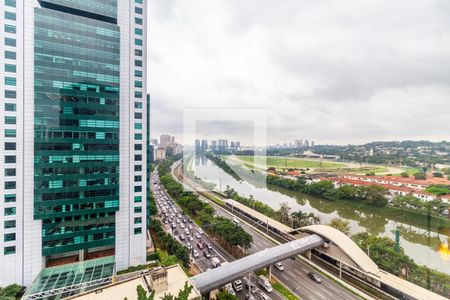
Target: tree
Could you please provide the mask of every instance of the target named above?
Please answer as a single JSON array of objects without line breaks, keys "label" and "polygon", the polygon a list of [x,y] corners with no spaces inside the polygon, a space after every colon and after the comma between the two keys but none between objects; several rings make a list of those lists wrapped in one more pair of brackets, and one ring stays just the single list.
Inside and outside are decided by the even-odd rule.
[{"label": "tree", "polygon": [[154,289],[147,297],[147,293],[144,288],[140,285],[138,285],[137,288],[138,300],[152,300],[154,299],[155,291]]},{"label": "tree", "polygon": [[187,284],[189,283],[185,282],[184,287],[183,289],[179,291],[178,296],[177,295],[176,300],[187,300],[193,288],[193,286]]},{"label": "tree", "polygon": [[431,175],[433,175],[433,177],[443,178],[444,177],[442,173],[438,172],[435,172]]},{"label": "tree", "polygon": [[328,225],[340,231],[348,236],[350,235],[350,228],[349,221],[343,219],[337,218],[333,218]]},{"label": "tree", "polygon": [[385,206],[387,203],[386,193],[386,189],[383,187],[374,185],[370,185],[370,186],[365,187],[363,192],[364,196],[364,202],[368,204],[371,204],[376,206],[381,207]]},{"label": "tree", "polygon": [[414,178],[417,180],[426,180],[426,173],[420,172],[414,174]]},{"label": "tree", "polygon": [[218,300],[236,300],[238,299],[237,296],[231,294],[226,291],[220,291],[220,292],[216,297],[215,299]]},{"label": "tree", "polygon": [[280,221],[283,223],[288,223],[289,221],[289,219],[291,208],[288,203],[289,202],[283,201],[280,205],[280,210],[279,208],[278,213],[280,216]]},{"label": "tree", "polygon": [[406,172],[402,172],[400,175],[404,178],[408,178],[409,176],[410,175]]}]

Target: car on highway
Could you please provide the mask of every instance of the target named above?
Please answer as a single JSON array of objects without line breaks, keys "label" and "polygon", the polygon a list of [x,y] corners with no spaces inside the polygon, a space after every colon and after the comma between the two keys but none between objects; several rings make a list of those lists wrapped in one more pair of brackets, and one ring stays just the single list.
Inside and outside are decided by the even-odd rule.
[{"label": "car on highway", "polygon": [[188,229],[191,230],[193,229],[193,226],[190,224],[188,224]]},{"label": "car on highway", "polygon": [[193,253],[194,258],[198,258],[199,256],[198,252],[196,251],[198,250],[194,250]]},{"label": "car on highway", "polygon": [[182,233],[180,236],[180,240],[185,240],[185,237]]},{"label": "car on highway", "polygon": [[203,256],[208,259],[211,257],[211,253],[210,255],[209,251],[205,251],[207,250],[203,251]]},{"label": "car on highway", "polygon": [[252,294],[248,293],[245,295],[245,299],[248,300],[257,300],[255,298]]},{"label": "car on highway", "polygon": [[241,280],[239,278],[237,281],[236,279],[233,283],[233,286],[235,291],[238,292],[243,290],[243,285]]},{"label": "car on highway", "polygon": [[207,243],[207,248],[208,250],[212,250],[213,249],[210,243]]},{"label": "car on highway", "polygon": [[258,298],[261,300],[271,300],[271,298],[267,296],[264,292],[258,289],[255,293],[255,294],[257,297]]},{"label": "car on highway", "polygon": [[245,287],[247,290],[248,291],[252,294],[257,290],[255,289],[257,289],[255,285],[248,281],[245,282]]},{"label": "car on highway", "polygon": [[195,239],[191,236],[188,236],[189,241],[193,242],[192,241]]},{"label": "car on highway", "polygon": [[197,232],[195,235],[196,238],[199,239],[201,238],[201,235]]},{"label": "car on highway", "polygon": [[174,228],[176,228],[176,224],[174,223],[172,223],[171,227]]},{"label": "car on highway", "polygon": [[176,222],[178,224],[180,224],[180,219],[177,219]]},{"label": "car on highway", "polygon": [[185,228],[185,226],[182,222],[180,225],[181,228]]},{"label": "car on highway", "polygon": [[319,285],[322,281],[318,275],[317,273],[313,272],[309,272],[308,275],[309,278],[317,283],[319,283]]},{"label": "car on highway", "polygon": [[230,294],[236,296],[236,294],[233,288],[231,283],[229,283],[224,286],[224,290]]},{"label": "car on highway", "polygon": [[187,223],[187,220],[185,219],[181,220],[184,222],[182,223]]},{"label": "car on highway", "polygon": [[280,262],[278,262],[274,264],[275,268],[280,271],[284,271],[284,267],[282,263]]}]

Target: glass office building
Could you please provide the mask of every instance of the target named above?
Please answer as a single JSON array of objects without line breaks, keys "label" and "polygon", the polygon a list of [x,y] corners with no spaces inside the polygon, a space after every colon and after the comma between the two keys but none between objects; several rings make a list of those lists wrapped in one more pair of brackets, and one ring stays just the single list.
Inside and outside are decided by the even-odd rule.
[{"label": "glass office building", "polygon": [[0,139],[5,141],[1,146],[1,179],[0,227],[0,265],[8,267],[0,271],[0,286],[15,283],[29,285],[41,270],[46,267],[83,261],[104,256],[114,256],[116,270],[145,262],[146,232],[147,123],[146,74],[146,13],[144,0],[7,0],[0,3],[3,42],[4,67],[8,72],[0,73],[5,84],[0,85],[0,91],[8,99],[0,109]]}]

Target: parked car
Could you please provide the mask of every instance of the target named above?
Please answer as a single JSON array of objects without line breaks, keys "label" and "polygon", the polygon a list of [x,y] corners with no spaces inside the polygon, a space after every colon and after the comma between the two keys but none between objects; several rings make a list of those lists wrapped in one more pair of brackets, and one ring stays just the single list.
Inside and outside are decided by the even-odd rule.
[{"label": "parked car", "polygon": [[198,252],[196,251],[198,250],[194,250],[193,253],[194,258],[198,258],[199,256]]},{"label": "parked car", "polygon": [[180,240],[185,240],[185,237],[182,233],[180,236]]},{"label": "parked car", "polygon": [[319,274],[317,274],[314,272],[309,272],[308,275],[308,277],[317,283],[319,283],[319,285],[322,281],[318,275]]},{"label": "parked car", "polygon": [[197,245],[198,249],[203,250],[203,248],[204,248],[202,243],[200,242],[198,242]]},{"label": "parked car", "polygon": [[203,256],[208,259],[211,257],[210,253],[207,251],[203,251]]},{"label": "parked car", "polygon": [[213,249],[210,243],[207,243],[207,246],[208,250],[212,250]]}]

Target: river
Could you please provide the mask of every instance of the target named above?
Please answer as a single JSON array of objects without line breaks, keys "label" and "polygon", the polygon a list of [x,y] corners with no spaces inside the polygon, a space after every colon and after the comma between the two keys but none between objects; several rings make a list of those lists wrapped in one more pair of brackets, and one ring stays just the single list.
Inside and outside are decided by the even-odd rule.
[{"label": "river", "polygon": [[406,254],[412,258],[416,263],[425,265],[433,269],[450,274],[450,257],[439,252],[439,248],[442,243],[448,243],[449,237],[448,227],[432,224],[428,233],[425,216],[418,218],[407,213],[388,208],[377,208],[364,205],[358,205],[344,201],[330,201],[274,187],[264,188],[259,188],[247,182],[239,182],[221,169],[208,159],[204,157],[196,157],[191,167],[197,176],[205,181],[215,183],[223,192],[227,185],[237,191],[239,195],[246,196],[253,195],[255,199],[265,203],[277,210],[282,202],[287,202],[293,211],[311,212],[320,217],[322,225],[334,218],[341,218],[349,221],[352,234],[365,231],[380,236],[385,236],[395,240],[395,230],[399,227],[400,235],[400,243]]}]

